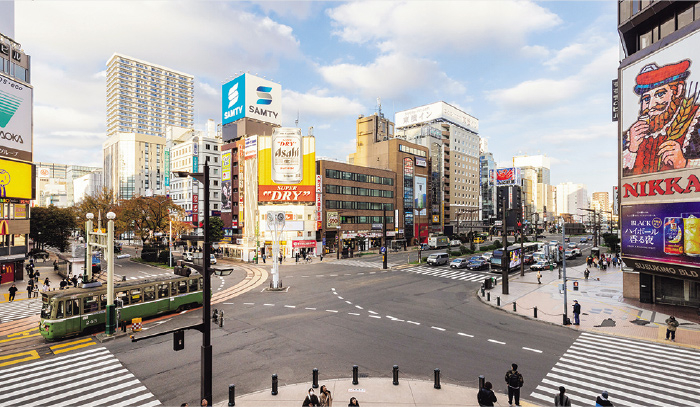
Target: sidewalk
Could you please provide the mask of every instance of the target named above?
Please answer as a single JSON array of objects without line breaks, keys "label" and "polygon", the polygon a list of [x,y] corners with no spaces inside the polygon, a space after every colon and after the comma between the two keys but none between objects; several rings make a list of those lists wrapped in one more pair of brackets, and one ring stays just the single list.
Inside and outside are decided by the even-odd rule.
[{"label": "sidewalk", "polygon": [[[665,340],[666,328],[666,320],[672,312],[680,324],[676,334],[675,345],[700,349],[700,319],[694,309],[689,309],[678,311],[676,307],[671,307],[652,304],[643,304],[638,301],[624,299],[622,286],[623,272],[620,267],[609,267],[605,272],[591,266],[589,279],[585,281],[583,275],[585,265],[567,268],[567,315],[573,321],[572,306],[575,299],[581,306],[581,326],[568,325],[572,329],[595,332],[668,344],[670,341]],[[547,270],[542,272],[541,284],[537,283],[536,272],[526,269],[525,277],[519,274],[511,275],[509,282],[509,295],[502,295],[502,286],[497,286],[490,290],[491,301],[477,293],[480,300],[494,307],[534,320],[534,308],[537,307],[537,320],[562,326],[564,309],[564,296],[558,287],[562,282],[556,269],[552,271]],[[579,290],[574,292],[573,281],[578,282]],[[501,301],[500,307],[496,306],[498,296]]]},{"label": "sidewalk", "polygon": [[[416,406],[438,406],[451,407],[478,406],[477,399],[476,379],[473,388],[441,383],[441,389],[435,389],[432,381],[405,379],[400,378],[399,385],[393,385],[391,378],[360,378],[358,385],[352,385],[351,378],[320,381],[318,389],[313,389],[317,397],[320,393],[320,386],[325,385],[331,392],[334,406],[346,406],[351,397],[355,397],[361,406],[403,407]],[[301,405],[312,383],[302,383],[280,387],[276,396],[271,395],[271,388],[266,390],[236,397],[234,401],[237,407],[297,407]],[[495,392],[500,405],[507,405],[507,396]],[[214,407],[228,407],[228,400],[214,403]],[[533,406],[535,405],[521,400],[522,406]]]}]

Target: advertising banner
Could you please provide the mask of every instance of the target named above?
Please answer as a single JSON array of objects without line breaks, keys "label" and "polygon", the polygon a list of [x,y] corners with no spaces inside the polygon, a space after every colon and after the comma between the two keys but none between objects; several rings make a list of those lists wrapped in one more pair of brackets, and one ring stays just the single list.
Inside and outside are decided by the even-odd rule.
[{"label": "advertising banner", "polygon": [[427,167],[427,163],[426,158],[422,157],[416,157],[416,160],[415,165],[419,167]]},{"label": "advertising banner", "polygon": [[222,154],[222,171],[221,204],[221,213],[230,213],[232,208],[232,177],[231,172],[232,154],[232,150],[228,150]]},{"label": "advertising banner", "polygon": [[35,167],[33,164],[18,162],[10,160],[0,159],[0,198],[11,198],[31,200],[35,198]]},{"label": "advertising banner", "polygon": [[170,151],[164,151],[164,185],[167,187],[171,186],[170,185]]},{"label": "advertising banner", "polygon": [[243,74],[227,83],[222,86],[222,124],[224,125],[246,117],[274,124],[281,125],[281,85],[272,82],[249,74]]},{"label": "advertising banner", "polygon": [[340,224],[339,213],[337,212],[328,212],[326,213],[327,217],[327,225],[326,225],[328,229],[333,229],[337,228]]},{"label": "advertising banner", "polygon": [[504,168],[495,170],[496,178],[496,185],[514,185],[518,184],[518,174],[519,168]]},{"label": "advertising banner", "polygon": [[293,240],[292,243],[292,247],[295,248],[315,248],[316,246],[316,241],[314,240]]},{"label": "advertising banner", "polygon": [[314,203],[316,199],[316,192],[315,137],[302,137],[300,129],[292,128],[277,128],[271,136],[258,136],[258,178],[259,186],[258,201],[263,202],[303,202]]},{"label": "advertising banner", "polygon": [[395,113],[395,124],[397,128],[409,126],[423,122],[435,120],[440,118],[445,119],[451,122],[467,128],[478,133],[479,124],[477,119],[454,107],[444,102],[437,102],[431,104]]},{"label": "advertising banner", "polygon": [[317,174],[316,179],[316,202],[317,218],[316,216],[317,222],[317,230],[322,229],[322,176]]},{"label": "advertising banner", "polygon": [[695,202],[680,203],[630,205],[622,206],[622,232],[621,253],[624,258],[657,261],[669,264],[674,264],[692,267],[700,267],[700,203]]},{"label": "advertising banner", "polygon": [[[244,213],[245,206],[244,201],[245,203],[245,165],[241,165],[244,161],[244,142],[240,141],[238,143],[238,156],[239,184],[238,193],[239,197],[238,210],[239,215]],[[243,227],[244,221],[245,218],[241,215],[241,227]]]},{"label": "advertising banner", "polygon": [[257,157],[257,137],[255,134],[254,136],[250,136],[245,139],[245,158],[246,160],[251,159],[253,159]]},{"label": "advertising banner", "polygon": [[418,210],[420,215],[426,215],[427,199],[427,178],[425,177],[415,176],[414,199],[414,209]]},{"label": "advertising banner", "polygon": [[196,227],[198,227],[199,223],[198,216],[199,212],[198,207],[198,194],[193,194],[192,197],[192,224]]},{"label": "advertising banner", "polygon": [[519,249],[512,250],[509,252],[510,260],[510,268],[512,269],[520,266],[521,262],[520,253],[521,249],[517,248]]},{"label": "advertising banner", "polygon": [[50,178],[51,176],[51,169],[46,167],[41,167],[37,169],[39,178]]},{"label": "advertising banner", "polygon": [[32,155],[33,141],[32,134],[33,112],[33,90],[30,86],[23,84],[3,75],[0,75],[0,157],[4,157],[32,162]]}]

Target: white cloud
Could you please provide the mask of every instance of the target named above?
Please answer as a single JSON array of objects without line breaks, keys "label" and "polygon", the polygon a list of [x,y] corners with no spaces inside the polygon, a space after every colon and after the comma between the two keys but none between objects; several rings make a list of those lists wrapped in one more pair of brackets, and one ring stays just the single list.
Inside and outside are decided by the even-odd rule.
[{"label": "white cloud", "polygon": [[511,88],[491,91],[487,93],[487,98],[491,101],[501,106],[506,109],[511,109],[528,111],[557,106],[579,92],[583,89],[583,82],[570,77],[561,80],[549,79],[539,79],[524,81]]},{"label": "white cloud", "polygon": [[560,18],[548,10],[530,1],[505,0],[501,1],[371,1],[347,3],[327,11],[337,28],[334,33],[345,41],[360,44],[372,42],[385,52],[428,53],[448,50],[452,52],[463,52],[478,48],[486,48],[494,46],[520,46],[528,34],[538,31],[544,31],[561,23]]},{"label": "white cloud", "polygon": [[549,49],[543,46],[539,45],[526,45],[521,48],[521,54],[530,57],[540,58],[544,58],[548,57],[551,53]]},{"label": "white cloud", "polygon": [[540,140],[553,144],[558,144],[572,146],[578,146],[582,142],[586,142],[597,141],[603,139],[613,140],[617,138],[617,124],[613,122],[603,124],[593,124],[583,127],[577,127],[565,129],[541,136]]},{"label": "white cloud", "polygon": [[302,93],[290,90],[283,90],[283,104],[282,108],[284,121],[289,121],[287,116],[296,118],[298,112],[301,117],[325,117],[338,118],[356,115],[365,111],[365,107],[360,103],[342,96],[327,96],[327,90],[326,89],[308,93]]},{"label": "white cloud", "polygon": [[400,53],[379,56],[375,61],[365,65],[350,64],[346,63],[326,66],[322,66],[318,68],[324,80],[340,89],[369,98],[377,97],[403,99],[410,93],[422,90],[431,95],[438,95],[442,98],[446,95],[462,94],[466,91],[465,87],[459,82],[449,77],[441,71],[437,63],[428,59],[411,57]]}]

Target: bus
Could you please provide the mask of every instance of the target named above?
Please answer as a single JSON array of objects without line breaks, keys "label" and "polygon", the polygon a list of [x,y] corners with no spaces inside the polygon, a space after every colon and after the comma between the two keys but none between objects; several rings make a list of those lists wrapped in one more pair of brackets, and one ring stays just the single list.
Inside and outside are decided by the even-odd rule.
[{"label": "bus", "polygon": [[448,247],[449,243],[449,241],[448,237],[444,236],[437,236],[433,237],[429,237],[428,240],[428,245],[430,249],[436,249],[446,247]]},{"label": "bus", "polygon": [[490,260],[492,266],[491,270],[494,272],[501,272],[503,268],[503,265],[508,264],[508,272],[519,269],[521,263],[521,259],[520,255],[521,251],[520,245],[513,245],[508,247],[509,259],[503,259],[505,253],[503,249],[498,249],[493,251],[493,255]]},{"label": "bus", "polygon": [[[116,283],[114,287],[115,299],[114,303],[117,310],[117,324],[136,318],[146,318],[160,314],[188,309],[202,305],[203,277],[197,273],[187,277],[176,276],[156,279],[148,279]],[[42,305],[38,330],[45,339],[52,341],[66,337],[102,331],[105,327],[107,296],[107,286],[104,285],[90,288],[73,288],[42,293]]]}]

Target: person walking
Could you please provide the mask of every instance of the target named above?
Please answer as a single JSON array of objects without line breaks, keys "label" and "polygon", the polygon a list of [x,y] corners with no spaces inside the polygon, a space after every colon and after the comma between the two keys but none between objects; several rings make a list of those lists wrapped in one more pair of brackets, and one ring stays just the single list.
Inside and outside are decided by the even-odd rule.
[{"label": "person walking", "polygon": [[518,365],[514,363],[512,365],[512,369],[507,372],[505,376],[505,381],[508,387],[508,401],[510,406],[514,405],[513,404],[513,399],[515,399],[515,405],[520,407],[519,401],[520,393],[520,389],[524,382],[522,375],[517,371]]},{"label": "person walking", "polygon": [[331,407],[332,405],[332,398],[331,393],[327,388],[325,385],[322,385],[320,389],[320,395],[319,399],[321,407]]},{"label": "person walking", "polygon": [[76,275],[75,275],[73,275],[71,279],[72,283],[75,289],[76,287],[77,289],[78,279]]},{"label": "person walking", "polygon": [[586,281],[588,279],[590,274],[590,271],[587,267],[584,272],[584,277]]},{"label": "person walking", "polygon": [[675,342],[675,336],[678,325],[679,327],[679,322],[676,320],[674,316],[670,316],[669,318],[665,320],[667,327],[666,336],[666,340],[669,340],[669,336],[672,342]]},{"label": "person walking", "polygon": [[355,397],[351,397],[351,398],[349,402],[348,407],[352,407],[359,406],[359,402],[358,401]]},{"label": "person walking", "polygon": [[27,286],[27,299],[32,298],[32,293],[34,289],[34,280],[32,279],[30,279]]},{"label": "person walking", "polygon": [[538,271],[536,277],[539,285],[540,283],[541,285],[541,279],[542,275],[540,271]]},{"label": "person walking", "polygon": [[308,394],[305,399],[302,405],[302,407],[318,407],[320,406],[320,402],[318,398],[314,393],[313,387],[308,390]]},{"label": "person walking", "polygon": [[574,321],[574,325],[580,325],[580,319],[581,307],[577,300],[574,300],[573,309]]},{"label": "person walking", "polygon": [[492,389],[492,384],[489,382],[485,382],[483,387],[479,391],[477,395],[477,400],[480,406],[494,406],[494,403],[498,401]]},{"label": "person walking", "polygon": [[565,395],[565,389],[562,385],[559,388],[559,395],[554,396],[554,406],[557,407],[569,407],[571,406],[571,402],[568,396]]},{"label": "person walking", "polygon": [[266,263],[266,254],[264,253],[263,252],[262,257],[263,263]]},{"label": "person walking", "polygon": [[9,291],[9,302],[13,302],[15,298],[16,293],[18,290],[15,284],[12,284],[8,291]]},{"label": "person walking", "polygon": [[600,407],[613,406],[612,402],[608,400],[609,395],[607,391],[603,391],[600,396],[597,397],[596,402],[596,407]]}]

